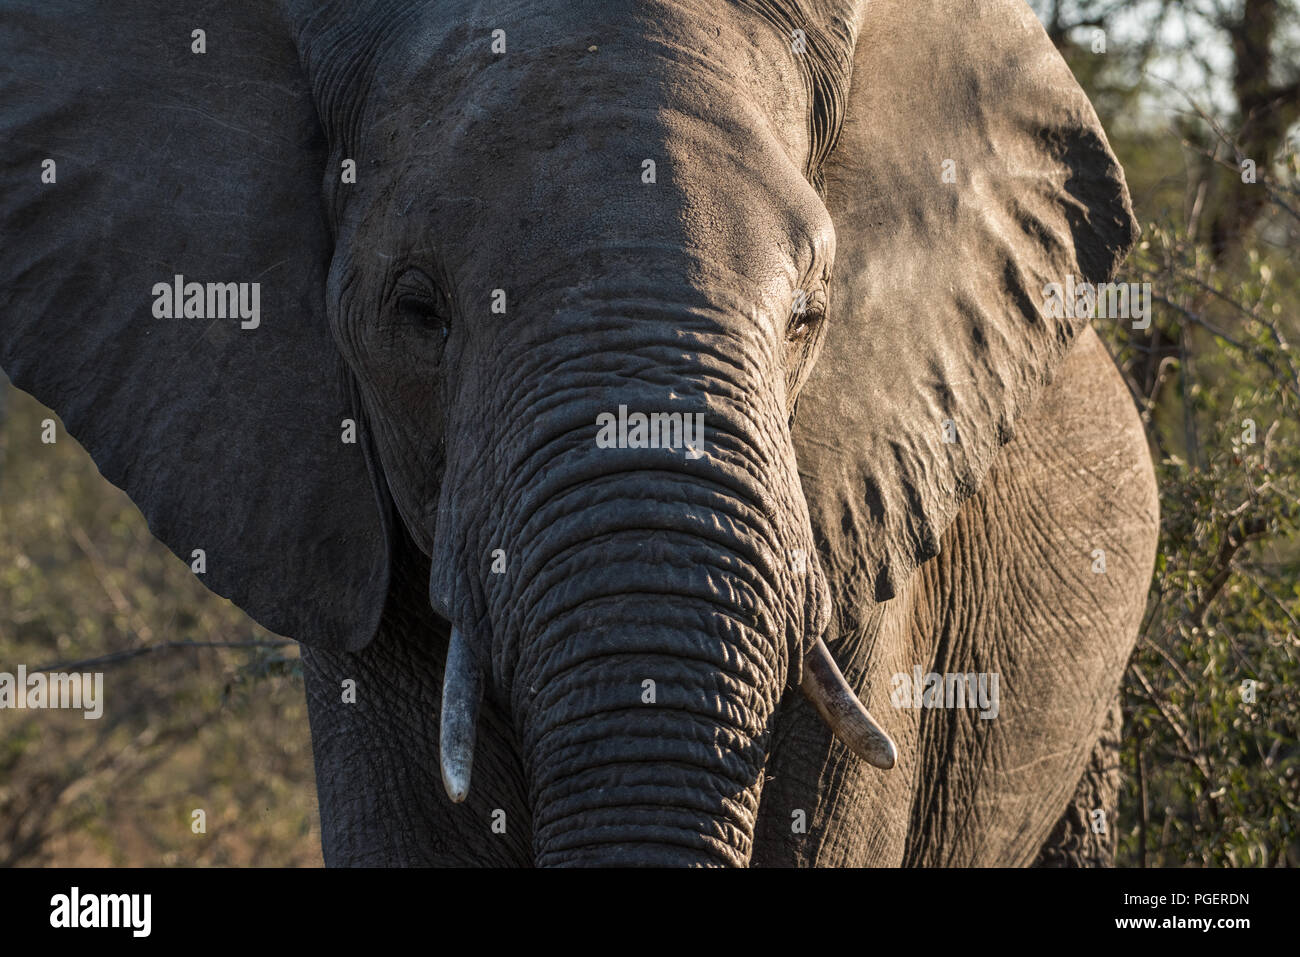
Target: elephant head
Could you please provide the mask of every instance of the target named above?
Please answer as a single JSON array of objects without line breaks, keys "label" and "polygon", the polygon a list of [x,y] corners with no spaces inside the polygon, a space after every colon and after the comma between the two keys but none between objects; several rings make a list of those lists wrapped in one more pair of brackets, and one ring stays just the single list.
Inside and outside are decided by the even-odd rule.
[{"label": "elephant head", "polygon": [[[991,3],[642,0],[568,3],[290,3],[256,16],[215,3],[191,11],[135,0],[101,13],[88,4],[46,1],[7,5],[3,18],[5,172],[0,359],[17,384],[53,406],[108,476],[139,503],[156,535],[185,559],[204,549],[204,582],[270,628],[320,648],[358,650],[371,640],[386,599],[393,540],[400,527],[431,558],[430,603],[450,627],[440,742],[429,742],[452,801],[470,788],[477,707],[488,694],[511,714],[524,759],[539,863],[745,863],[749,853],[767,749],[785,692],[801,686],[848,748],[885,769],[895,748],[830,659],[840,603],[883,601],[928,556],[1084,323],[1039,308],[1045,283],[1108,277],[1133,240],[1124,181],[1085,98],[1020,0]],[[258,319],[213,313],[212,283],[258,283]],[[830,573],[858,583],[853,595],[830,594]],[[157,306],[174,282],[176,316]]]}]

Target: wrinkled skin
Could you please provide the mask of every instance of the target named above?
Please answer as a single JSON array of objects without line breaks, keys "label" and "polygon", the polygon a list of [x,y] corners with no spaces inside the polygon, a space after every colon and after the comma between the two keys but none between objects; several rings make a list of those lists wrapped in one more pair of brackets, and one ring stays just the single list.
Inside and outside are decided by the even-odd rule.
[{"label": "wrinkled skin", "polygon": [[[1113,855],[1113,832],[1096,834],[1090,812],[1101,807],[1113,826],[1116,760],[1111,738],[1091,746],[1114,716],[1110,706],[1143,608],[1140,583],[1150,574],[1155,492],[1140,425],[1117,371],[1091,335],[1072,354],[1066,368],[944,540],[940,556],[923,567],[903,596],[854,616],[851,634],[836,647],[841,664],[876,714],[887,714],[901,754],[897,769],[879,772],[847,753],[797,692],[786,692],[777,714],[751,863],[768,866],[997,866],[1106,864]],[[422,636],[439,626],[424,603],[417,572],[401,609],[390,607],[376,642],[359,655],[305,654],[327,862],[367,865],[522,866],[532,863],[532,821],[519,747],[504,707],[485,709],[473,789],[464,806],[447,802],[434,764],[422,758],[436,732],[446,631],[432,646]],[[917,663],[938,673],[968,669],[1000,671],[1004,684],[1034,688],[1033,698],[1004,695],[1000,718],[985,724],[961,711],[895,711],[888,707],[888,675]],[[387,682],[402,677],[382,701],[347,712],[337,707],[339,681]],[[1071,554],[1081,533],[1110,541],[1107,575],[1097,575]],[[1072,446],[1097,458],[1085,482],[1062,483],[1059,476],[1073,468]],[[807,834],[792,832],[792,812],[805,811]],[[1083,660],[1086,680],[1075,681],[1065,662]],[[490,832],[496,810],[506,814],[506,834]],[[1035,519],[1028,522],[1007,505],[1020,501]],[[1061,717],[1086,714],[1095,727]]]},{"label": "wrinkled skin", "polygon": [[[1095,801],[1114,801],[1106,764],[1094,758],[1138,624],[1154,553],[1155,492],[1141,426],[1117,372],[1087,324],[1039,314],[1039,289],[1068,272],[1104,281],[1132,241],[1124,184],[1086,102],[1021,6],[1002,3],[964,39],[947,39],[952,13],[927,4],[644,3],[508,4],[487,17],[472,3],[297,6],[282,12],[303,75],[301,160],[261,160],[268,180],[294,162],[324,173],[325,234],[300,242],[305,290],[287,311],[305,317],[295,353],[267,368],[268,346],[225,345],[222,388],[190,388],[169,423],[219,393],[248,394],[249,422],[328,420],[344,407],[361,423],[363,463],[311,438],[217,453],[243,490],[172,495],[198,481],[148,455],[116,450],[102,405],[69,396],[25,325],[4,357],[19,384],[52,402],[175,550],[233,523],[245,533],[227,555],[286,549],[293,561],[255,577],[227,560],[208,584],[303,643],[326,861],[331,864],[662,865],[1017,865],[1106,858],[1086,827]],[[895,769],[871,768],[838,741],[800,691],[805,657],[820,637],[899,748]],[[468,798],[454,805],[440,782],[439,720],[451,628],[483,688]],[[1000,714],[893,707],[891,675],[922,671],[998,673]],[[705,451],[600,447],[596,422],[618,411],[703,413]],[[38,226],[9,282],[25,310],[65,294],[31,289],[41,250],[68,231]],[[347,405],[333,401],[308,370],[338,367]],[[273,462],[298,485],[277,504],[277,482],[256,483]],[[240,524],[205,517],[211,499],[249,518]],[[271,225],[250,264],[267,264],[275,250]],[[496,26],[506,27],[507,53],[484,54]],[[937,171],[956,151],[960,179],[946,186]],[[33,141],[42,121],[23,117],[11,126]],[[805,30],[810,50],[792,56],[790,29]],[[248,217],[265,201],[251,171]],[[355,157],[355,183],[334,173]]]},{"label": "wrinkled skin", "polygon": [[[478,774],[478,800],[447,815],[433,779],[413,815],[439,833],[468,824],[462,860],[472,860],[494,808],[532,839],[502,851],[504,863],[578,863],[619,861],[761,863],[1029,863],[1081,773],[1075,740],[1095,738],[1140,606],[1152,508],[1138,425],[1105,358],[1089,340],[1069,368],[1076,388],[1095,402],[1074,425],[1097,457],[1121,456],[1113,481],[1133,483],[1138,505],[1112,516],[1101,484],[1077,521],[1080,534],[1113,529],[1126,571],[1103,600],[1085,576],[1044,584],[1053,594],[1032,625],[1017,602],[1044,569],[1068,563],[1070,507],[1082,489],[1061,484],[1049,450],[1013,445],[954,527],[943,556],[887,605],[841,605],[841,645],[861,683],[926,662],[941,670],[986,670],[1049,699],[1066,693],[1051,676],[1093,601],[1104,600],[1111,616],[1087,653],[1098,675],[1064,707],[1089,721],[1006,741],[1004,759],[1061,751],[1032,772],[1045,786],[1021,807],[982,809],[1002,791],[1021,792],[1010,766],[980,763],[979,723],[912,719],[892,726],[907,759],[888,776],[835,749],[815,713],[788,690],[787,668],[813,623],[821,580],[790,580],[761,557],[812,548],[785,422],[816,348],[786,334],[793,292],[819,280],[834,259],[835,227],[800,170],[811,146],[795,77],[738,99],[706,55],[683,62],[660,48],[660,31],[711,40],[697,23],[637,20],[648,36],[599,37],[598,98],[553,79],[562,57],[585,56],[568,32],[543,15],[521,25],[538,49],[497,81],[450,75],[466,92],[432,104],[409,93],[448,79],[436,44],[394,79],[369,138],[386,145],[379,188],[405,196],[436,195],[440,178],[474,199],[402,221],[362,189],[350,194],[340,231],[355,251],[398,237],[425,250],[469,301],[498,285],[512,290],[509,315],[451,327],[440,361],[452,365],[442,392],[416,407],[390,387],[394,368],[419,391],[435,358],[423,333],[376,322],[371,310],[393,276],[336,255],[332,280],[348,289],[336,320],[373,418],[388,425],[380,452],[419,550],[436,556],[432,594],[442,615],[473,633],[493,677],[496,734],[479,747],[504,762]],[[590,424],[616,401],[637,409],[706,409],[717,457],[700,463],[592,449]],[[777,33],[749,20],[716,39],[746,51],[754,69],[775,72],[785,60]],[[1044,533],[1024,514],[1006,528],[988,527],[981,514],[1028,493],[1061,501]],[[324,699],[351,665],[312,655],[315,727],[331,725]],[[962,571],[1010,561],[1005,539],[1014,541],[1018,578],[971,590]],[[438,498],[427,422],[439,416],[448,436]],[[1048,395],[1039,431],[1062,438],[1069,402]],[[347,755],[327,754],[320,772],[353,767],[381,743],[353,741]],[[499,584],[481,571],[497,546],[523,566]],[[653,191],[637,188],[641,154],[654,154],[664,176]],[[435,655],[410,704],[414,709],[441,683]],[[511,249],[563,249],[564,262],[542,255],[503,267]],[[667,695],[652,708],[637,708],[645,678]],[[807,811],[811,835],[800,841],[790,828],[793,809]],[[366,817],[331,822],[335,834],[373,828]],[[1048,708],[1026,702],[1004,720],[1032,713],[1046,725]],[[830,581],[831,595],[853,595],[849,576]],[[652,56],[671,56],[672,70],[645,70]],[[418,641],[419,630],[392,635],[395,649]],[[654,113],[618,109],[617,103],[656,103]],[[429,506],[450,497],[457,511],[436,516]],[[394,765],[419,761],[421,738]],[[453,30],[445,43],[459,52],[465,39]],[[382,659],[370,669],[410,672]],[[951,763],[951,778],[922,773]],[[455,136],[422,134],[421,121]],[[525,109],[529,123],[499,121]]]},{"label": "wrinkled skin", "polygon": [[[740,864],[748,857],[767,742],[788,671],[825,627],[827,588],[817,572],[799,577],[780,556],[814,549],[787,428],[791,402],[786,386],[802,377],[803,344],[786,337],[794,291],[820,283],[835,252],[831,219],[795,163],[807,152],[805,123],[783,84],[758,103],[730,96],[713,70],[646,70],[642,64],[663,53],[659,30],[698,31],[691,22],[632,17],[643,28],[605,41],[598,96],[570,108],[574,91],[553,80],[556,56],[574,45],[565,20],[540,11],[515,27],[537,43],[499,77],[473,83],[456,75],[457,57],[478,65],[457,28],[411,57],[407,43],[375,67],[388,79],[388,97],[368,102],[358,153],[381,157],[372,188],[351,191],[338,215],[340,243],[330,275],[340,303],[332,321],[372,422],[380,422],[379,453],[403,519],[421,550],[437,557],[429,592],[437,612],[464,631],[519,732],[540,863],[649,859],[672,864],[711,860]],[[621,404],[632,410],[704,413],[709,454],[693,461],[682,452],[602,449],[593,442],[593,422]],[[441,178],[475,200],[447,202],[419,218],[375,201],[371,190],[432,196]],[[375,310],[404,281],[464,322]],[[780,62],[779,36],[752,17],[730,42],[748,42],[759,65]],[[474,91],[431,104],[411,95],[442,80]],[[495,318],[475,308],[495,286],[509,289],[508,313]],[[652,190],[637,182],[644,151],[654,152],[663,173]],[[720,203],[720,176],[752,186]],[[510,250],[564,250],[561,262],[544,255],[510,258]],[[484,575],[497,548],[505,551],[506,574]],[[655,682],[655,708],[640,707],[644,681]],[[357,254],[376,247],[393,250],[392,260]],[[654,112],[621,108],[621,104],[664,104]],[[627,170],[627,177],[598,176],[601,167]],[[507,123],[522,106],[534,120]]]}]

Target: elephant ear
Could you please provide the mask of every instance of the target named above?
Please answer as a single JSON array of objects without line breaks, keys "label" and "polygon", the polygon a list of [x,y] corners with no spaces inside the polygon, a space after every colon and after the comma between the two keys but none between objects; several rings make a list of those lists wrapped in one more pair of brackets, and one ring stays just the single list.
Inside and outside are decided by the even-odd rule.
[{"label": "elephant ear", "polygon": [[1064,357],[1086,320],[1051,316],[1044,306],[1046,284],[1108,280],[1137,237],[1124,179],[1091,106],[1028,7],[1020,0],[887,0],[868,4],[860,26],[840,137],[824,166],[824,195],[836,228],[838,249],[829,299],[829,323],[820,358],[799,400],[795,442],[811,516],[830,562],[869,581],[866,599],[887,600],[939,546],[939,540]]},{"label": "elephant ear", "polygon": [[[321,195],[327,154],[289,25],[276,20],[272,4],[19,0],[0,7],[0,236],[0,363],[18,385],[54,409],[107,477],[138,504],[155,535],[198,572],[201,581],[275,632],[329,648],[360,648],[374,635],[389,580],[385,519],[370,476],[363,442],[346,443],[343,421],[353,415],[340,360],[327,324],[323,295],[332,246]],[[162,292],[179,277],[205,285],[187,317],[165,318]],[[207,283],[244,283],[244,312],[236,314],[228,289],[213,293]]]}]

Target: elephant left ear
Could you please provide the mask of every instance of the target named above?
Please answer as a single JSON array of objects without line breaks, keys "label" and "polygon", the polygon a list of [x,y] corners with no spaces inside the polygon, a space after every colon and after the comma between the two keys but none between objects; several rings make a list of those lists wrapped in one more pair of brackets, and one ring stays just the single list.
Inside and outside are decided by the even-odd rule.
[{"label": "elephant left ear", "polygon": [[821,172],[838,245],[829,302],[829,323],[821,355],[800,397],[794,437],[804,489],[825,560],[869,578],[868,598],[890,599],[920,563],[938,553],[940,537],[971,495],[1086,323],[1070,309],[1047,308],[1048,284],[1107,281],[1137,238],[1124,179],[1089,101],[1022,0],[887,0],[869,4],[859,30],[842,130]]},{"label": "elephant left ear", "polygon": [[56,0],[7,0],[0,4],[0,362],[15,383],[57,412],[106,477],[132,497],[154,532],[212,591],[229,598],[267,628],[320,648],[357,650],[373,639],[389,583],[388,501],[380,476],[371,473],[342,358],[330,332],[324,290],[334,247],[321,190],[327,172],[327,145],[295,39],[298,28],[271,3]]}]

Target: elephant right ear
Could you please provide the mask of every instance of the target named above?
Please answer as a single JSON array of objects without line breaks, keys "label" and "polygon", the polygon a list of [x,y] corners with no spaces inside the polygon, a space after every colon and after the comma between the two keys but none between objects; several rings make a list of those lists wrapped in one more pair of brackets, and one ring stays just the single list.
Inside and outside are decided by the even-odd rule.
[{"label": "elephant right ear", "polygon": [[375,634],[388,583],[387,499],[378,497],[353,410],[342,363],[326,322],[324,292],[332,245],[321,194],[327,150],[289,25],[276,19],[273,4],[68,0],[16,0],[0,8],[0,139],[6,144],[0,174],[0,363],[18,385],[54,409],[108,477],[138,504],[155,535],[199,573],[200,580],[276,633],[330,649],[359,649]]},{"label": "elephant right ear", "polygon": [[865,600],[887,601],[939,547],[940,538],[983,479],[1023,413],[1030,409],[1087,321],[1066,290],[1108,280],[1137,237],[1124,180],[1089,101],[1023,0],[873,0],[864,6],[838,141],[822,169],[825,200],[836,226],[837,246],[825,344],[801,396],[794,439],[810,513],[828,564],[865,585]]}]

